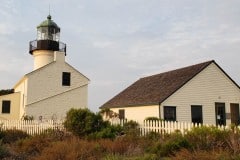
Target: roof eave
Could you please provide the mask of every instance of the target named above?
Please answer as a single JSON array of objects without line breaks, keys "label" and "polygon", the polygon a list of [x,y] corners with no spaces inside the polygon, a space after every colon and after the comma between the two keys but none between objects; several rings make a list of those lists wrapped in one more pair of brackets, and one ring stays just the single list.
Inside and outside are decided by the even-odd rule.
[{"label": "roof eave", "polygon": [[118,106],[111,106],[113,107],[108,106],[104,106],[104,105],[100,107],[99,108],[99,109],[112,108],[121,108],[136,107],[141,107],[148,106],[159,105],[159,102],[155,103],[152,103],[138,104],[125,105],[121,106],[120,105]]}]

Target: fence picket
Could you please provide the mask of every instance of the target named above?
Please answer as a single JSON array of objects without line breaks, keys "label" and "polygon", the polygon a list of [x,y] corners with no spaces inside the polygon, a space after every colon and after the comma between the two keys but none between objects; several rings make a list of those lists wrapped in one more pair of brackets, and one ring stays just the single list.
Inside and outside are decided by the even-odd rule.
[{"label": "fence picket", "polygon": [[34,120],[0,120],[0,129],[2,130],[6,130],[15,129],[24,131],[29,134],[32,135],[40,134],[44,132],[45,130],[49,129],[58,130],[56,129],[63,130],[64,130],[63,122],[61,121],[57,122],[51,121],[42,122]]}]

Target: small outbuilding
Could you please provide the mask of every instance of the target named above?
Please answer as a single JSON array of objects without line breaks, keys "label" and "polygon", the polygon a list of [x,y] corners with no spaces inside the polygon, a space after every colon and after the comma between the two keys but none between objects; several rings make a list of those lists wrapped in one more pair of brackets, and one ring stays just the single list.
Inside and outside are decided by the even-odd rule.
[{"label": "small outbuilding", "polygon": [[213,60],[206,62],[154,75],[142,78],[137,81],[124,90],[104,104],[99,109],[103,109],[107,108],[119,114],[119,119],[129,119],[138,121],[142,121],[148,117],[157,117],[169,121],[189,122],[219,125],[224,125],[233,123],[238,125],[240,121],[239,105],[240,103],[240,86]]}]

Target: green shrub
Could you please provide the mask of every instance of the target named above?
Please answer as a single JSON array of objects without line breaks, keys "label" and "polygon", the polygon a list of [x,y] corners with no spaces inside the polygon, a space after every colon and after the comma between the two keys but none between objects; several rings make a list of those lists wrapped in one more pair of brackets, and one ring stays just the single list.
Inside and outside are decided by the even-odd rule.
[{"label": "green shrub", "polygon": [[148,117],[144,119],[147,121],[157,121],[162,120],[157,117]]},{"label": "green shrub", "polygon": [[104,122],[100,114],[95,114],[90,111],[91,110],[85,109],[71,109],[67,112],[66,121],[65,119],[64,126],[65,126],[67,130],[80,137],[84,137],[88,135],[99,131],[103,128],[105,128],[108,124],[108,122]]},{"label": "green shrub", "polygon": [[209,127],[203,126],[201,127],[197,127],[188,132],[187,133],[186,137],[191,144],[194,148],[194,149],[198,149],[207,150],[221,147],[225,146],[224,140],[228,134],[228,132],[224,130],[220,130],[216,127]]},{"label": "green shrub", "polygon": [[169,135],[162,141],[156,141],[156,143],[152,145],[154,146],[148,148],[148,149],[150,153],[158,155],[158,159],[159,158],[163,156],[168,156],[172,155],[176,152],[184,148],[190,149],[191,148],[191,144],[189,142],[182,134],[178,133],[173,133]]},{"label": "green shrub", "polygon": [[108,125],[100,131],[93,134],[92,133],[92,138],[98,139],[103,138],[108,138],[113,139],[117,136],[120,135],[121,131],[122,133],[123,128],[119,125],[114,126],[109,124],[110,125]]},{"label": "green shrub", "polygon": [[3,142],[0,142],[0,158],[2,159],[9,156],[9,152],[6,147],[1,143]]},{"label": "green shrub", "polygon": [[67,117],[64,123],[64,127],[65,126],[67,130],[80,137],[84,137],[90,139],[109,138],[113,139],[114,138],[123,130],[121,126],[119,125],[115,126],[109,125],[111,124],[107,121],[103,121],[101,114],[99,113],[96,114],[87,109],[72,109],[67,113]]},{"label": "green shrub", "polygon": [[145,135],[145,137],[148,141],[149,140],[158,140],[162,137],[161,134],[153,131],[149,132]]},{"label": "green shrub", "polygon": [[30,136],[25,132],[20,130],[4,130],[6,131],[1,131],[0,138],[1,138],[3,143],[11,143],[17,141],[21,139],[24,139]]},{"label": "green shrub", "polygon": [[139,124],[136,122],[132,120],[129,121],[123,124],[123,132],[128,135],[133,136],[139,136],[140,134],[139,128]]},{"label": "green shrub", "polygon": [[178,137],[178,138],[168,141],[163,145],[162,145],[160,153],[161,156],[168,156],[174,154],[174,152],[178,151],[183,148],[190,148],[191,145],[190,144],[187,140],[186,138],[182,137]]}]

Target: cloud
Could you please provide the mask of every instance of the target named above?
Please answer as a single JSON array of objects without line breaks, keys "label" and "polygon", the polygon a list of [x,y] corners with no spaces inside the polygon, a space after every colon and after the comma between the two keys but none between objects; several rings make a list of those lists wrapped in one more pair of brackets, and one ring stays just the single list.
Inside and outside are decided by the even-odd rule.
[{"label": "cloud", "polygon": [[[75,0],[66,1],[62,0],[54,0],[50,2],[51,8],[51,13],[54,20],[61,28],[61,41],[67,43],[67,58],[68,62],[92,80],[89,86],[89,104],[94,111],[107,100],[141,77],[166,71],[212,59],[215,59],[232,78],[238,83],[240,83],[239,51],[240,33],[239,9],[240,1],[234,0],[223,1],[211,0],[198,0],[194,1],[186,0],[175,0],[171,1],[159,0],[106,0],[102,1],[96,0],[91,1],[83,0],[79,1]],[[13,84],[22,76],[31,70],[32,66],[32,58],[28,53],[28,42],[36,38],[36,27],[41,21],[45,20],[48,13],[49,0],[40,1],[18,0],[2,0],[0,7],[0,41],[2,45],[0,49],[1,58],[0,61],[0,71],[6,78],[0,78],[0,87],[9,86]]]},{"label": "cloud", "polygon": [[13,34],[16,30],[11,24],[4,23],[0,23],[0,35],[4,36]]},{"label": "cloud", "polygon": [[109,41],[95,41],[97,42],[93,42],[93,47],[100,48],[104,48],[109,47],[113,45],[113,42]]}]

